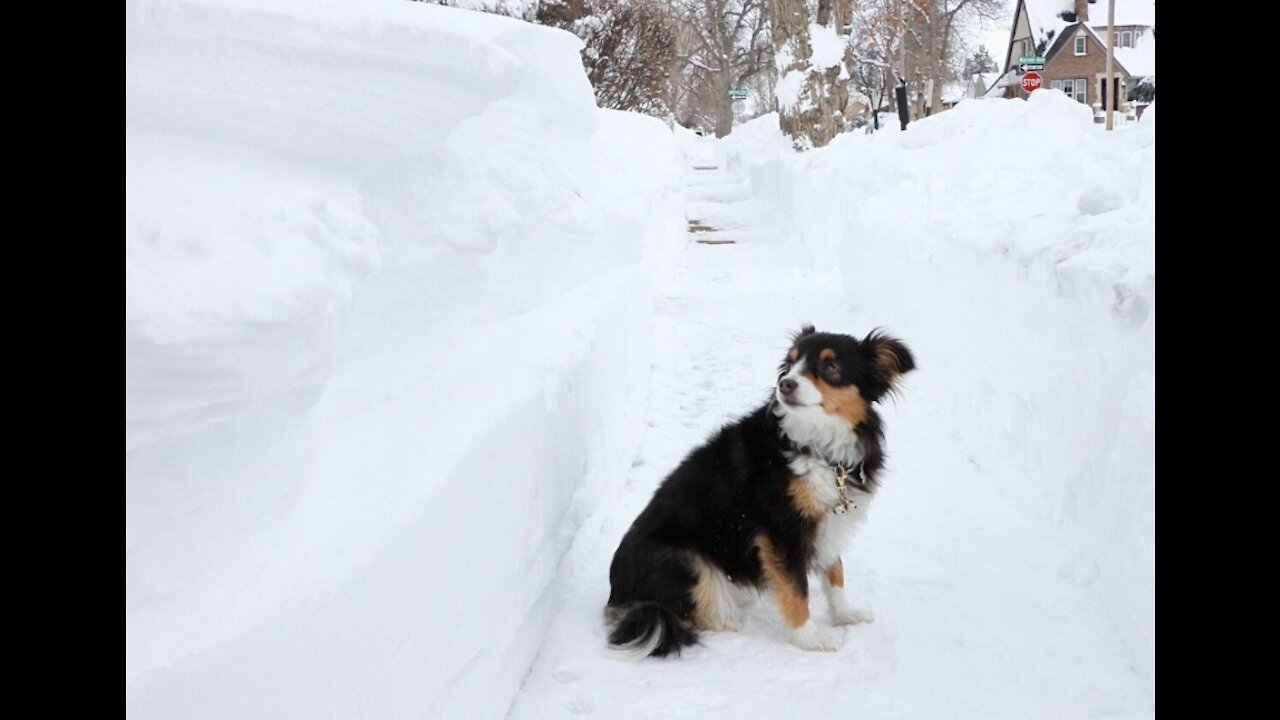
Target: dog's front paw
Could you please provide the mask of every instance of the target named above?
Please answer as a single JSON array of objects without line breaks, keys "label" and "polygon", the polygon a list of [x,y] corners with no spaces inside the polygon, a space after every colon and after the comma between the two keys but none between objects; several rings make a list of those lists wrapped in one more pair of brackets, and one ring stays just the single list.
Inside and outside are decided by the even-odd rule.
[{"label": "dog's front paw", "polygon": [[842,608],[841,610],[833,611],[832,616],[834,625],[849,625],[861,623],[868,623],[874,621],[874,614],[870,609],[864,608]]},{"label": "dog's front paw", "polygon": [[809,620],[799,628],[792,631],[789,639],[792,644],[803,649],[811,651],[836,651],[843,645],[843,634],[831,629],[821,628]]}]

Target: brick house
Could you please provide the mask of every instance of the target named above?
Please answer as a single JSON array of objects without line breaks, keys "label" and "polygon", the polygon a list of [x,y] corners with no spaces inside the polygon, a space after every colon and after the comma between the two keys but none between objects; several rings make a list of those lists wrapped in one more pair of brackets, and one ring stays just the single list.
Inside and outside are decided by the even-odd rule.
[{"label": "brick house", "polygon": [[1046,65],[1040,73],[1045,87],[1063,92],[1094,109],[1096,117],[1102,115],[1107,92],[1117,93],[1117,110],[1137,116],[1145,109],[1146,103],[1130,99],[1139,81],[1148,78],[1154,79],[1155,69],[1154,27],[1155,13],[1154,0],[1116,0],[1115,27],[1117,38],[1111,83],[1105,82],[1108,3],[1114,0],[1018,0],[1002,75],[993,88],[993,94],[1005,97],[1027,97],[1021,87],[1018,60],[1021,56],[1044,56]]}]

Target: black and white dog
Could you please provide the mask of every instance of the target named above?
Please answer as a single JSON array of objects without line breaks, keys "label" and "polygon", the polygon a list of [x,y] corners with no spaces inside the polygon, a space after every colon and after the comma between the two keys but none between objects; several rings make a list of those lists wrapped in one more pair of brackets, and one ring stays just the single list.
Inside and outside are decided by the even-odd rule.
[{"label": "black and white dog", "polygon": [[860,340],[849,335],[820,333],[808,325],[799,332],[780,367],[773,398],[754,412],[720,429],[707,443],[692,451],[666,479],[623,538],[610,567],[611,592],[606,609],[611,645],[661,657],[697,642],[696,630],[738,630],[742,605],[754,590],[767,591],[789,629],[792,643],[807,650],[836,650],[841,639],[810,620],[808,573],[818,574],[836,624],[849,624],[871,619],[846,604],[841,550],[863,520],[884,463],[882,422],[872,405],[892,391],[899,376],[916,368],[911,352],[903,343],[875,331]]}]

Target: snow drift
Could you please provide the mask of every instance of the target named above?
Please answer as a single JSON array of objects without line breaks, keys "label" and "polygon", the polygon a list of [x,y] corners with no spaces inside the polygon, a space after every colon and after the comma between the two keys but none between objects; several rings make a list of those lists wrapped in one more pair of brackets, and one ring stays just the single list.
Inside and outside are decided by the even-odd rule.
[{"label": "snow drift", "polygon": [[655,120],[596,110],[573,35],[512,20],[417,3],[218,0],[126,2],[126,699],[131,718],[497,717],[510,702],[556,603],[555,572],[585,509],[596,504],[603,480],[625,470],[634,451],[648,363],[649,271],[682,218],[667,212],[677,160],[670,132]]},{"label": "snow drift", "polygon": [[[725,140],[729,158],[748,162],[758,191],[793,222],[816,266],[837,265],[856,314],[910,341],[920,364],[907,393],[935,398],[948,412],[939,421],[952,428],[974,463],[1030,516],[1059,532],[1067,559],[1058,572],[1093,590],[1108,611],[1150,688],[1154,688],[1155,425],[1154,104],[1136,125],[1108,134],[1092,123],[1091,112],[1058,92],[1036,92],[1027,100],[975,100],[897,131],[842,136],[822,150],[796,156],[785,148],[772,115],[745,125]],[[1000,419],[997,427],[965,420],[975,417]]]}]

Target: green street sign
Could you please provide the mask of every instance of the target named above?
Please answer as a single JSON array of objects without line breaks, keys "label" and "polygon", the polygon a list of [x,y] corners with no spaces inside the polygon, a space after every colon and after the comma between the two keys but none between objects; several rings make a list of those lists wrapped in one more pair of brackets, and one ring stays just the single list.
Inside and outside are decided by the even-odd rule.
[{"label": "green street sign", "polygon": [[746,99],[748,96],[748,90],[745,88],[731,88],[729,91],[729,97],[735,99]]},{"label": "green street sign", "polygon": [[1019,64],[1039,64],[1043,65],[1045,62],[1045,58],[1041,56],[1024,56],[1019,58]]}]

